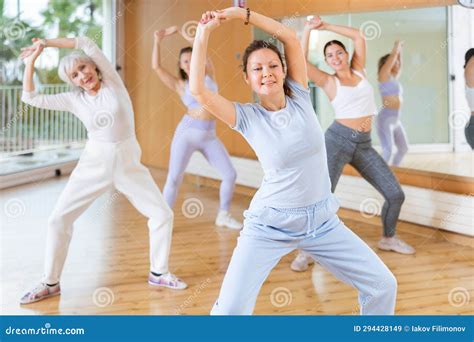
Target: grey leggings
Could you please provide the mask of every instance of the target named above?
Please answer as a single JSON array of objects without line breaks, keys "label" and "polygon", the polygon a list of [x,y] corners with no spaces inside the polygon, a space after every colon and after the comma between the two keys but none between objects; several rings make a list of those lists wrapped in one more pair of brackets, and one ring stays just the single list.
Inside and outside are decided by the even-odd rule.
[{"label": "grey leggings", "polygon": [[332,188],[333,193],[346,163],[352,165],[361,175],[366,180],[384,197],[385,202],[382,208],[382,219],[384,236],[391,237],[395,235],[396,225],[405,196],[401,187],[398,181],[385,161],[372,147],[371,142],[370,132],[358,132],[335,121],[327,130],[325,134],[325,140],[327,151],[328,165]]}]

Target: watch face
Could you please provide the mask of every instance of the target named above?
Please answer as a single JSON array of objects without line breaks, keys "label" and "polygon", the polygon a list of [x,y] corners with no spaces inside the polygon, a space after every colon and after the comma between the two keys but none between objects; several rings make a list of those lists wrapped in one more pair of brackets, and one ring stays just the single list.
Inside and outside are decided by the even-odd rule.
[{"label": "watch face", "polygon": [[469,8],[474,8],[474,0],[458,0],[458,3],[463,6]]}]

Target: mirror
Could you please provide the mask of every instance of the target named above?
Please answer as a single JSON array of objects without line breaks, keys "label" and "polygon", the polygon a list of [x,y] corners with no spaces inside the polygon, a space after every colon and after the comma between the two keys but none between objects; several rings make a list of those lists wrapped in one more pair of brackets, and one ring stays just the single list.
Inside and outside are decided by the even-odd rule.
[{"label": "mirror", "polygon": [[[400,99],[400,121],[405,132],[409,146],[408,152],[401,161],[400,167],[473,177],[472,151],[464,135],[464,129],[470,118],[470,112],[465,95],[464,64],[464,55],[469,46],[469,31],[465,27],[466,22],[474,27],[473,22],[468,19],[472,11],[456,6],[328,15],[321,15],[321,20],[331,23],[358,28],[365,33],[367,46],[366,70],[367,78],[374,88],[377,108],[382,109],[382,97],[379,90],[378,73],[378,62],[382,56],[390,53],[396,40],[402,40],[403,44],[399,82],[402,88]],[[344,43],[351,55],[353,50],[352,41],[333,32],[312,30],[309,46],[309,61],[321,69],[329,73],[335,73],[324,61],[323,48],[325,43],[333,39],[338,39]],[[334,112],[329,100],[322,90],[312,85],[313,102],[319,119],[324,130],[334,121]],[[293,28],[301,35],[309,14],[305,15],[281,18],[282,22]],[[382,152],[377,126],[378,117],[374,121],[372,128],[372,141],[378,151]],[[266,39],[265,34],[260,31],[255,31],[255,39]],[[397,150],[393,147],[392,157],[388,163],[393,164],[393,154]]]}]

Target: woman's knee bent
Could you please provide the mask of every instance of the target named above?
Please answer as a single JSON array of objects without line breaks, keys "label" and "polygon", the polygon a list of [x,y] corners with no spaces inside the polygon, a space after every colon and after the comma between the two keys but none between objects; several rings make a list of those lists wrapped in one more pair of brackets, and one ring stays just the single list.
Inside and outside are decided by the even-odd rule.
[{"label": "woman's knee bent", "polygon": [[390,204],[396,204],[400,205],[404,203],[405,199],[405,195],[403,191],[399,185],[397,188],[385,196],[386,201]]}]

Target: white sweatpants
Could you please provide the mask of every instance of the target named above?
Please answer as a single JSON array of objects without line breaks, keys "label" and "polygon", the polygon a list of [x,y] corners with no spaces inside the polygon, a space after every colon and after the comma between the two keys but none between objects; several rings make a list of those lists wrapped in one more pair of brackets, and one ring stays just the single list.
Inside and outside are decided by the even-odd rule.
[{"label": "white sweatpants", "polygon": [[[211,315],[249,315],[253,313],[258,294],[266,278],[282,257],[296,249],[304,251],[335,276],[359,291],[359,299],[360,313],[364,315],[394,315],[397,290],[397,282],[393,274],[371,248],[341,222],[336,213],[338,206],[332,197],[307,207],[286,209],[265,207],[256,211],[249,210],[244,213],[246,219],[221,287],[220,294],[211,311]],[[348,303],[348,308],[354,307],[354,304]]]},{"label": "white sweatpants", "polygon": [[150,240],[150,257],[151,271],[158,273],[166,273],[168,269],[168,261],[170,249],[173,224],[173,213],[165,201],[160,191],[146,167],[140,163],[141,150],[134,136],[126,140],[116,143],[112,143],[89,140],[82,154],[80,159],[58,201],[49,219],[46,244],[45,267],[43,281],[49,284],[58,283],[64,265],[73,231],[73,223],[92,203],[99,196],[114,186],[119,191],[125,195],[139,212],[148,218],[148,224]]}]

